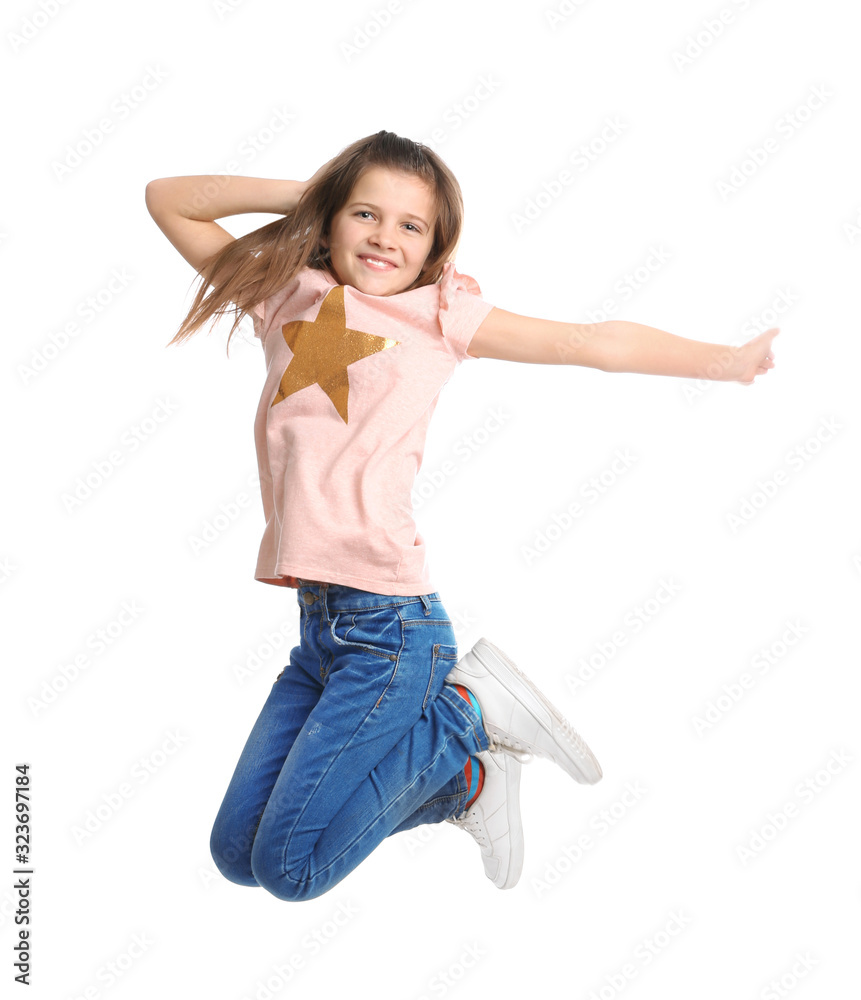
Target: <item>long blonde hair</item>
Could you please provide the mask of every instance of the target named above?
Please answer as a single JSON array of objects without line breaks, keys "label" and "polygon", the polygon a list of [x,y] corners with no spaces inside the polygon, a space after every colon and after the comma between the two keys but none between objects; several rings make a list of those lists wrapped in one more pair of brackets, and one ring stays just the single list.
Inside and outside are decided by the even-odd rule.
[{"label": "long blonde hair", "polygon": [[169,345],[187,340],[209,320],[216,319],[233,307],[234,320],[227,339],[227,347],[243,316],[255,305],[283,287],[304,267],[327,270],[329,251],[321,246],[321,238],[328,238],[332,218],[346,204],[358,180],[367,169],[376,165],[411,174],[426,182],[433,191],[436,213],[433,242],[423,269],[409,289],[440,281],[445,263],[451,259],[459,241],[463,220],[462,190],[452,172],[430,147],[384,130],[349,144],[332,160],[323,174],[304,192],[296,208],[283,217],[229,243],[205,260],[199,271],[200,286],[184,320]]}]

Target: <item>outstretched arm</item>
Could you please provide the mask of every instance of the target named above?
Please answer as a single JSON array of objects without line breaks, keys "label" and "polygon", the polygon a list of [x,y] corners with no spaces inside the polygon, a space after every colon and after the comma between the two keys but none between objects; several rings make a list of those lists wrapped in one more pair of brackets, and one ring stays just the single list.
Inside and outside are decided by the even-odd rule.
[{"label": "outstretched arm", "polygon": [[747,385],[774,366],[771,342],[780,330],[775,327],[758,335],[740,347],[691,340],[633,322],[613,320],[591,324],[573,324],[522,316],[494,307],[473,336],[467,351],[471,356],[538,364],[570,364],[591,367],[608,372],[651,374],[738,382]]},{"label": "outstretched arm", "polygon": [[746,385],[752,384],[756,376],[764,374],[774,366],[774,355],[771,349],[772,340],[779,334],[779,327],[766,330],[739,347],[709,343],[684,338],[650,327],[626,321],[617,321],[616,367],[610,370],[618,372],[629,372],[737,382]]}]

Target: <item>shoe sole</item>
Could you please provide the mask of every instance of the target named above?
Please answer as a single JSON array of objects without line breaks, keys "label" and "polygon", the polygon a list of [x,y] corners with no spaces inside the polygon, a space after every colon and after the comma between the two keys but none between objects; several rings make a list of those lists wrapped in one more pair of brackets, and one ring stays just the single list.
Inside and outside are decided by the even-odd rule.
[{"label": "shoe sole", "polygon": [[516,885],[522,873],[524,858],[524,837],[519,800],[522,766],[515,758],[509,757],[506,761],[506,811],[508,819],[509,839],[509,856],[512,861],[503,884],[494,881],[494,885],[501,889],[510,889]]},{"label": "shoe sole", "polygon": [[[537,687],[510,659],[504,652],[482,636],[470,650],[487,671],[517,699],[551,740],[556,753],[545,746],[537,747],[537,753],[554,761],[576,781],[583,784],[596,784],[603,776],[601,767],[592,751],[572,725]],[[515,735],[485,722],[485,729],[489,736],[511,737]],[[505,751],[501,745],[498,750]]]}]

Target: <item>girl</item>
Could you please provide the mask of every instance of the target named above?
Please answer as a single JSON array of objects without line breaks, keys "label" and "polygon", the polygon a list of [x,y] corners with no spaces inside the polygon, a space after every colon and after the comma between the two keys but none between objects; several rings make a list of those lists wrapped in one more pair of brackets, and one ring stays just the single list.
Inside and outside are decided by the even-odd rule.
[{"label": "girl", "polygon": [[[240,177],[174,177],[149,182],[145,202],[156,223],[203,280],[173,343],[181,342],[233,304],[235,317],[227,342],[247,312],[263,348],[268,371],[254,425],[265,525],[254,578],[296,590],[301,638],[278,676],[240,756],[213,827],[210,850],[221,873],[240,885],[260,885],[284,901],[313,899],[336,885],[388,835],[425,823],[449,821],[470,833],[480,845],[486,875],[501,889],[516,885],[524,859],[519,797],[521,764],[533,755],[550,758],[581,784],[600,780],[600,764],[574,729],[498,647],[482,638],[459,660],[453,627],[429,573],[425,544],[413,521],[411,494],[438,394],[460,363],[482,357],[530,363],[585,365],[607,371],[702,377],[749,384],[773,367],[772,328],[738,348],[689,340],[621,320],[582,326],[515,315],[484,302],[476,282],[453,267],[464,212],[458,182],[436,153],[419,143],[382,131],[348,146],[304,183]],[[277,212],[284,217],[236,240],[213,220],[242,212]]]}]

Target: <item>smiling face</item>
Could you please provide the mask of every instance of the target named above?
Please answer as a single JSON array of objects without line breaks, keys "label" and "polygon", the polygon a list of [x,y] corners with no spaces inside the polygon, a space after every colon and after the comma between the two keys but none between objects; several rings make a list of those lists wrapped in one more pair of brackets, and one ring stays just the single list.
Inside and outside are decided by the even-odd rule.
[{"label": "smiling face", "polygon": [[330,266],[336,281],[372,295],[393,295],[408,288],[416,280],[433,245],[434,225],[434,197],[431,188],[416,176],[373,165],[365,171],[355,185],[344,207],[333,217],[328,240],[321,241],[331,250]]}]

